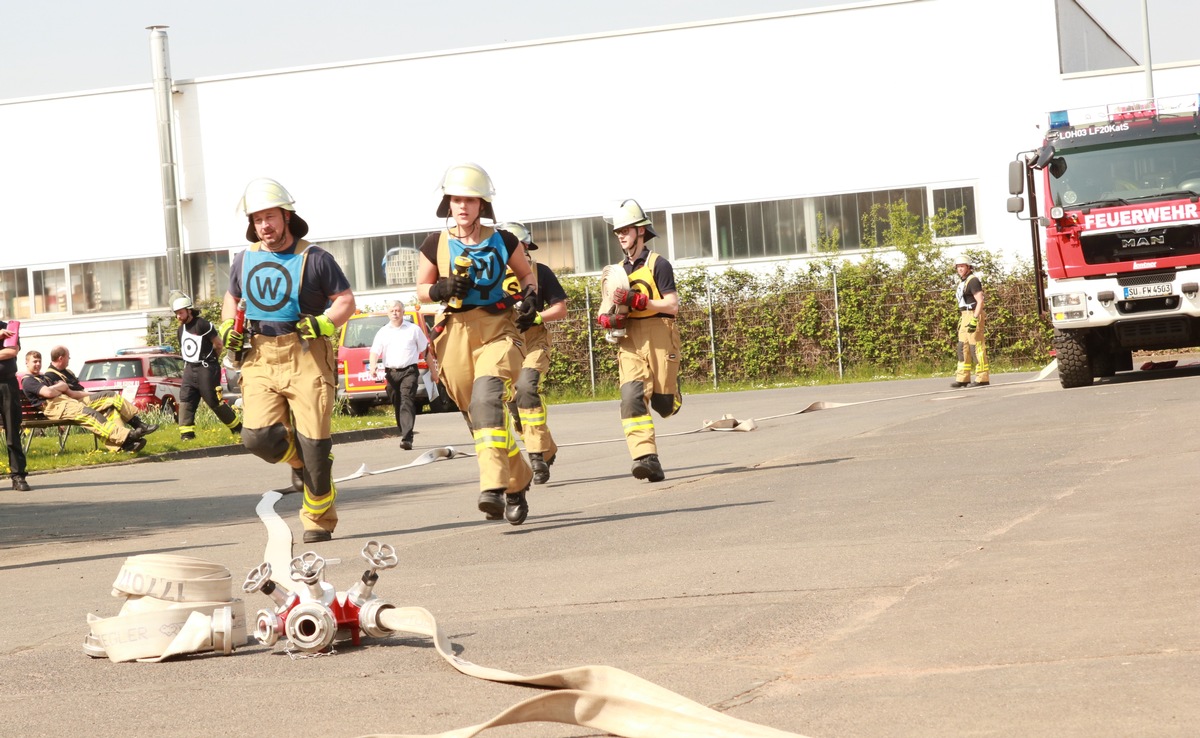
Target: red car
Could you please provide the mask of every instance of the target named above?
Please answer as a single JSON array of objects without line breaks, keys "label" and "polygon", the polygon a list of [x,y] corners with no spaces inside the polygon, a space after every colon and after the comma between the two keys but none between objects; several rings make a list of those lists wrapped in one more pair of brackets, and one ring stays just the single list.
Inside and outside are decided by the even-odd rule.
[{"label": "red car", "polygon": [[134,403],[139,413],[160,408],[177,418],[180,392],[184,362],[181,356],[172,352],[169,346],[121,349],[112,357],[85,361],[78,373],[81,384],[90,392],[117,391]]}]

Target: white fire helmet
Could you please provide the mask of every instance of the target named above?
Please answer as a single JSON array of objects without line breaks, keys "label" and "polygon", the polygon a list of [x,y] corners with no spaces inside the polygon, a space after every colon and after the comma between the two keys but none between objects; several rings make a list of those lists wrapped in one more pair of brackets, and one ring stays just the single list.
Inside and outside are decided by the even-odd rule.
[{"label": "white fire helmet", "polygon": [[494,185],[486,171],[478,164],[468,162],[450,166],[445,172],[440,187],[442,198],[436,213],[439,218],[447,218],[450,213],[450,200],[451,196],[480,198],[481,202],[481,216],[494,221],[495,217],[491,202],[495,195]]},{"label": "white fire helmet", "polygon": [[654,229],[651,221],[635,199],[626,199],[605,219],[612,227],[613,233],[628,226],[645,226],[645,234],[644,241],[648,241],[658,235]]},{"label": "white fire helmet", "polygon": [[525,244],[527,251],[538,250],[538,245],[533,242],[531,232],[524,224],[516,222],[507,222],[496,225],[496,229],[508,231],[518,238],[518,240]]},{"label": "white fire helmet", "polygon": [[246,239],[253,244],[258,241],[252,218],[254,213],[273,208],[280,208],[292,213],[288,220],[288,229],[297,240],[308,234],[309,226],[295,211],[295,200],[285,188],[277,181],[269,178],[258,178],[251,181],[246,187],[242,197],[238,202],[237,211],[247,217],[249,221],[246,233]]},{"label": "white fire helmet", "polygon": [[193,309],[193,303],[190,297],[182,293],[176,293],[176,295],[173,299],[171,305],[172,312],[176,312],[182,309]]},{"label": "white fire helmet", "polygon": [[259,178],[251,181],[246,187],[243,195],[238,204],[237,209],[239,213],[247,216],[260,211],[276,207],[295,212],[294,199],[286,189],[278,182],[269,178]]},{"label": "white fire helmet", "polygon": [[966,265],[973,268],[974,264],[970,256],[964,252],[955,255],[955,266],[962,265]]}]

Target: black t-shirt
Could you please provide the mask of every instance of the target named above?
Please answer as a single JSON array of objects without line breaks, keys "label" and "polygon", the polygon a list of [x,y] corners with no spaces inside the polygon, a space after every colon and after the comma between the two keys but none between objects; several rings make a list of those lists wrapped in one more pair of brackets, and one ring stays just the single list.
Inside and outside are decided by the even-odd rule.
[{"label": "black t-shirt", "polygon": [[[0,360],[0,381],[15,380],[18,370],[18,364],[15,354],[12,358]],[[6,321],[0,321],[0,329],[7,328],[8,324]]]},{"label": "black t-shirt", "polygon": [[[203,317],[193,316],[192,320],[185,324],[180,324],[178,330],[178,337],[181,355],[188,363],[212,362],[216,361],[216,354],[213,345],[212,337],[215,333],[212,324]],[[189,334],[185,342],[185,331]]]},{"label": "black t-shirt", "polygon": [[[332,254],[310,243],[305,261],[299,303],[301,314],[318,315],[324,312],[331,302],[333,296],[349,290],[350,284],[343,271]],[[231,265],[229,291],[235,299],[243,297],[242,278],[245,251],[236,254]],[[255,321],[253,327],[255,332],[270,336],[277,336],[297,332],[294,323],[267,321]],[[290,249],[280,253],[292,253],[296,247],[294,243]]]},{"label": "black t-shirt", "polygon": [[28,374],[22,379],[21,388],[23,393],[32,407],[40,409],[44,403],[44,399],[39,394],[41,389],[56,383],[57,380],[52,380],[44,375]]},{"label": "black t-shirt", "polygon": [[[436,268],[438,265],[438,249],[440,241],[441,231],[430,233],[423,242],[420,248],[420,252],[433,263]],[[520,243],[516,236],[507,231],[500,230],[499,232],[510,256],[519,247]],[[451,275],[439,274],[438,277],[446,277]],[[507,257],[504,262],[507,263]]]},{"label": "black t-shirt", "polygon": [[83,392],[84,388],[75,373],[68,368],[60,369],[51,365],[43,375],[52,384],[60,380],[65,381],[70,389]]},{"label": "black t-shirt", "polygon": [[[677,292],[672,264],[660,254],[655,262],[652,272],[655,283],[661,295]],[[643,266],[652,252],[648,248],[635,261],[631,262],[627,259],[622,262],[626,274],[630,274],[637,269]]]},{"label": "black t-shirt", "polygon": [[539,296],[544,308],[567,300],[567,295],[558,278],[549,267],[540,263],[536,263]]}]

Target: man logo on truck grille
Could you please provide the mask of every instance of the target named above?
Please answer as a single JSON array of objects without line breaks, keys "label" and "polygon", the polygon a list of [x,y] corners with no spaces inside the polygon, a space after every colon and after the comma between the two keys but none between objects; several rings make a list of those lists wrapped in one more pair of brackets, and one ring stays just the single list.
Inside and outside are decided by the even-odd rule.
[{"label": "man logo on truck grille", "polygon": [[1120,242],[1122,249],[1140,248],[1140,247],[1165,245],[1165,235],[1155,235],[1153,236],[1145,236],[1126,238],[1122,238]]}]

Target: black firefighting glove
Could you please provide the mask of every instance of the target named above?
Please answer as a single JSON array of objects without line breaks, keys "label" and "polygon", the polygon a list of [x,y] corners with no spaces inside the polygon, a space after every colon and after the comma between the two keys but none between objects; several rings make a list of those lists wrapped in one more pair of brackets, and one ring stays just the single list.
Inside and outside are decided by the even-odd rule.
[{"label": "black firefighting glove", "polygon": [[528,325],[521,330],[527,330],[533,323],[541,308],[541,301],[538,295],[536,286],[531,285],[525,287],[520,300],[517,304],[517,314],[518,326],[523,321],[528,321]]},{"label": "black firefighting glove", "polygon": [[468,276],[454,276],[452,277],[443,277],[437,280],[429,289],[430,300],[436,302],[446,302],[453,298],[463,299],[473,284]]}]

